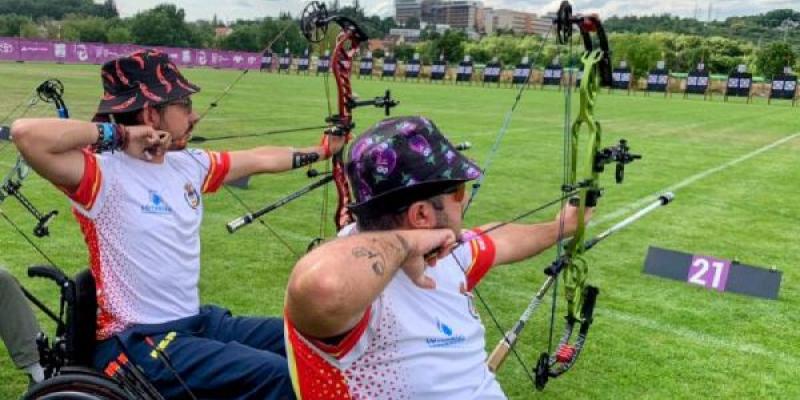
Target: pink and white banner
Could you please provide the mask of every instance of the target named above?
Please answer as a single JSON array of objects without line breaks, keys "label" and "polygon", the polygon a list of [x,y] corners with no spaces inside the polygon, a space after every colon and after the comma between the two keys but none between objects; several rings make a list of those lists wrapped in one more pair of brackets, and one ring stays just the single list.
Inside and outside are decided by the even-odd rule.
[{"label": "pink and white banner", "polygon": [[[0,61],[28,61],[43,62],[101,64],[109,60],[128,54],[144,47],[139,45],[71,42],[29,39],[9,37],[0,37]],[[207,67],[231,69],[245,69],[260,68],[261,55],[257,53],[233,51],[163,47],[154,46],[153,48],[168,54],[170,58],[176,65],[192,67]]]}]

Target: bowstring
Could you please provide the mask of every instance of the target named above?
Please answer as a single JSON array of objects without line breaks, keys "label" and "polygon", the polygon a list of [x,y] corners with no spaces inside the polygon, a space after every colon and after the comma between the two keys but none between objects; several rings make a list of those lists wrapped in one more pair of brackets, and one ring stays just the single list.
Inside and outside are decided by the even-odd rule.
[{"label": "bowstring", "polygon": [[[59,268],[52,258],[47,255],[45,251],[32,240],[4,211],[0,206],[0,216],[19,234],[23,237],[25,241],[31,245],[36,251],[40,255],[53,266]],[[19,103],[0,121],[0,125],[5,124],[20,107],[27,102],[27,105],[16,119],[22,118],[39,103],[37,90],[34,90],[29,98]],[[0,147],[0,153],[2,153],[12,142],[11,138],[9,138],[8,142],[1,146]],[[9,174],[13,174],[17,167],[16,164]]]},{"label": "bowstring", "polygon": [[[507,132],[509,126],[513,115],[521,100],[523,94],[533,76],[533,68],[525,80],[520,86],[518,90],[513,104],[504,117],[503,123],[497,136],[485,160],[481,175],[473,185],[471,194],[466,206],[462,212],[462,219],[465,217],[468,210],[471,206],[481,187],[499,147],[502,140]],[[534,53],[533,63],[535,63],[540,56],[550,34],[554,30],[552,25],[545,34],[538,48]]]},{"label": "bowstring", "polygon": [[[577,83],[577,64],[574,58],[573,37],[570,33],[567,54],[573,68],[570,69],[570,74],[567,87],[564,93],[564,114],[562,154],[563,163],[562,168],[562,188],[570,183],[570,175],[572,164],[572,148],[573,142],[571,138],[572,132],[571,126],[572,120],[572,100],[573,82]],[[553,289],[551,293],[551,310],[548,340],[548,353],[552,353],[554,344],[555,330],[555,318],[557,310],[558,288],[561,278],[560,273],[554,277]],[[562,198],[560,210],[562,210],[559,216],[559,228],[557,237],[556,260],[562,259],[564,253],[564,246],[563,242],[565,227],[565,222],[563,210],[569,199]]]},{"label": "bowstring", "polygon": [[[318,238],[324,239],[328,224],[330,185],[325,185],[323,188],[321,205],[320,210],[320,224]],[[331,120],[333,113],[331,104],[330,83],[329,76],[332,72],[333,67],[332,62],[334,55],[331,51],[331,55],[328,62],[329,62],[328,72],[323,74],[323,84],[325,91],[328,120]],[[327,174],[331,173],[332,165],[332,157],[324,163],[325,167],[324,173],[327,177]],[[324,51],[327,47],[328,44],[324,39],[319,46],[320,55],[324,54]]]},{"label": "bowstring", "polygon": [[[22,106],[27,103],[27,105],[16,119],[22,118],[26,116],[28,112],[34,108],[39,102],[36,90],[34,90],[30,96],[16,105],[0,122],[0,125],[4,125],[14,114]],[[10,136],[8,142],[0,145],[0,154],[12,143]]]},{"label": "bowstring", "polygon": [[[211,110],[217,108],[219,101],[228,95],[233,87],[240,81],[249,70],[246,69],[237,76],[235,80],[224,89],[222,94],[213,100],[201,115],[199,121],[206,117]],[[261,225],[265,229],[269,232],[296,258],[300,258],[300,253],[293,249],[285,239],[270,225],[261,218],[256,219]],[[240,205],[244,209],[251,214],[254,212],[227,184],[222,186]],[[293,25],[288,22],[268,44],[261,53],[271,48],[274,43]],[[182,150],[205,169],[205,165],[187,148]]]},{"label": "bowstring", "polygon": [[[504,338],[507,331],[492,311],[476,286],[472,288],[471,292],[477,297],[489,316],[493,324],[498,330]],[[532,375],[528,372],[529,369],[519,352],[514,345],[510,345],[509,347],[512,353],[525,372],[525,374],[534,386],[536,383]],[[451,253],[449,256],[453,258],[466,277],[468,270],[463,265],[455,254]]]}]

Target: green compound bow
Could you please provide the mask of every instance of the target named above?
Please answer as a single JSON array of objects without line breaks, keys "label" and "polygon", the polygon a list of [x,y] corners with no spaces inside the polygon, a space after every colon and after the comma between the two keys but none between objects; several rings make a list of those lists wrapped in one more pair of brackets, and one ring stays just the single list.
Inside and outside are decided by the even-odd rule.
[{"label": "green compound bow", "polygon": [[[493,372],[498,370],[508,355],[512,352],[525,370],[529,370],[514,347],[527,322],[542,302],[545,295],[553,289],[553,297],[549,348],[552,349],[557,282],[560,276],[564,282],[567,313],[564,331],[554,355],[549,350],[540,355],[535,369],[528,375],[537,390],[542,390],[550,378],[561,376],[575,364],[584,347],[593,316],[594,308],[599,289],[587,284],[588,264],[584,257],[585,252],[604,239],[648,213],[671,201],[674,195],[666,194],[637,213],[590,240],[586,240],[586,225],[584,221],[587,208],[595,207],[602,191],[598,181],[607,164],[616,164],[615,177],[616,183],[623,183],[625,166],[642,157],[631,153],[626,140],[622,139],[614,146],[602,147],[602,128],[595,116],[595,106],[599,87],[611,85],[610,50],[602,23],[597,16],[573,15],[570,3],[563,1],[553,22],[559,44],[571,43],[574,26],[579,29],[585,49],[580,59],[582,73],[579,91],[580,107],[574,122],[570,117],[571,92],[566,90],[564,140],[564,177],[559,198],[484,231],[482,235],[560,202],[564,207],[566,200],[576,207],[578,223],[575,233],[569,238],[565,238],[563,218],[560,224],[558,237],[559,249],[556,260],[545,269],[546,279],[512,328],[504,332],[503,337],[487,360],[488,367]],[[523,84],[492,148],[489,159],[497,149],[499,140],[507,129],[511,115],[518,104],[523,90]],[[500,331],[504,331],[486,303],[475,288],[474,294],[484,305],[491,319]],[[474,199],[483,181],[479,180],[474,186],[470,202]],[[584,147],[585,158],[579,157],[579,143]],[[573,337],[576,325],[579,327],[577,337]],[[470,207],[468,202],[464,212]]]}]

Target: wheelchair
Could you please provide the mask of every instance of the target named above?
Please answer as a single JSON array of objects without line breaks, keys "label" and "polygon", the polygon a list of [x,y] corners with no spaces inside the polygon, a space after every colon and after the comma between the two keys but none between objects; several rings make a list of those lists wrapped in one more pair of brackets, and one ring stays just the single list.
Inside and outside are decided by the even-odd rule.
[{"label": "wheelchair", "polygon": [[58,314],[51,310],[23,287],[23,292],[29,300],[57,324],[52,343],[43,332],[39,334],[36,341],[40,357],[40,363],[45,370],[46,379],[30,388],[21,399],[28,400],[133,400],[164,400],[136,365],[125,357],[118,358],[115,368],[108,368],[102,372],[92,369],[92,359],[94,355],[97,306],[95,282],[89,270],[83,270],[71,279],[55,266],[41,265],[28,268],[28,276],[33,278],[37,277],[52,280],[60,289],[60,302]]}]

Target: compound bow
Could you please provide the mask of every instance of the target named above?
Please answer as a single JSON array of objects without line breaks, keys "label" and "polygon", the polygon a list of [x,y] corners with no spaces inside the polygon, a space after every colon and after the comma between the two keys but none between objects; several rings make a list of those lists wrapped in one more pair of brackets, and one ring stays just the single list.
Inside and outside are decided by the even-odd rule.
[{"label": "compound bow", "polygon": [[[336,38],[336,43],[331,56],[331,69],[337,86],[337,113],[326,118],[327,127],[323,134],[346,137],[346,142],[350,140],[351,133],[355,126],[352,116],[352,110],[358,107],[371,106],[383,109],[386,116],[390,115],[390,110],[398,104],[387,90],[383,96],[367,100],[359,100],[353,95],[350,77],[353,65],[353,60],[361,44],[368,40],[366,33],[350,18],[339,15],[330,15],[325,5],[317,1],[312,1],[304,8],[300,22],[302,33],[309,42],[318,43],[325,39],[330,24],[334,23],[341,28]],[[262,216],[313,190],[333,181],[336,187],[338,201],[334,217],[334,221],[337,231],[354,220],[347,206],[351,201],[351,193],[345,174],[344,165],[343,148],[331,156],[331,172],[322,172],[324,176],[317,181],[257,211],[249,213],[227,224],[228,231],[232,233]],[[310,244],[309,249],[321,241],[325,228],[321,225],[320,236]],[[309,178],[321,174],[314,170],[309,170]]]},{"label": "compound bow", "polygon": [[[9,197],[15,198],[37,221],[33,231],[34,235],[41,238],[49,235],[49,225],[57,214],[58,210],[52,210],[44,214],[22,193],[23,183],[30,173],[30,168],[22,157],[18,155],[13,166],[0,183],[0,205]],[[59,118],[69,118],[69,112],[63,100],[64,87],[62,82],[56,79],[51,79],[43,82],[35,90],[39,100],[52,104],[56,107]],[[36,104],[35,97],[22,114],[23,115]],[[8,140],[10,140],[10,131],[4,127],[3,132],[9,132]],[[3,214],[4,218],[8,218]]]},{"label": "compound bow", "polygon": [[[665,194],[646,208],[590,240],[586,240],[586,226],[584,222],[587,208],[595,207],[602,192],[599,182],[599,176],[608,164],[616,164],[615,177],[616,183],[623,183],[625,166],[642,156],[631,153],[626,140],[622,139],[614,146],[602,148],[602,130],[594,112],[599,87],[611,85],[610,50],[602,23],[597,16],[573,15],[570,3],[563,1],[553,22],[559,44],[571,44],[574,26],[578,27],[584,46],[584,51],[580,59],[582,75],[579,91],[580,99],[579,113],[573,122],[570,116],[571,90],[565,90],[564,160],[564,177],[559,198],[483,232],[484,234],[559,202],[564,206],[566,201],[577,208],[578,224],[572,238],[565,238],[563,214],[560,223],[558,238],[559,245],[556,260],[545,269],[546,279],[512,328],[504,332],[489,306],[475,289],[476,297],[481,301],[503,337],[486,361],[490,370],[497,372],[509,353],[513,353],[526,371],[527,367],[514,347],[524,327],[551,288],[556,287],[560,275],[565,282],[565,297],[567,304],[566,324],[555,354],[551,355],[549,350],[542,353],[532,374],[526,372],[537,389],[542,390],[550,378],[561,376],[575,364],[584,347],[593,316],[594,308],[599,289],[586,283],[588,264],[584,257],[585,252],[607,237],[648,213],[672,200],[672,194]],[[490,154],[490,159],[507,127],[511,114],[519,102],[524,84],[500,131]],[[586,159],[579,164],[579,141],[584,134]],[[473,185],[473,199],[481,186],[482,180]],[[556,312],[556,290],[553,290],[552,314]],[[551,315],[550,340],[552,349],[554,319]],[[573,338],[576,325],[580,325],[577,337]]]}]

